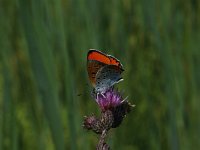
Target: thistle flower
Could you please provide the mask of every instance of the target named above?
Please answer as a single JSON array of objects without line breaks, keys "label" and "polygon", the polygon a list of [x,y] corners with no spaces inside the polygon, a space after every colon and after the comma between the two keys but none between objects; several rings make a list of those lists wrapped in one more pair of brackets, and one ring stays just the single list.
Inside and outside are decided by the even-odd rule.
[{"label": "thistle flower", "polygon": [[93,115],[85,117],[83,124],[83,127],[94,132],[98,134],[101,134],[100,138],[99,143],[97,146],[97,150],[105,149],[105,150],[109,149],[109,147],[105,142],[105,138],[107,134],[107,133],[111,128],[115,128],[119,126],[122,122],[124,117],[131,111],[131,108],[135,105],[131,105],[127,100],[128,99],[123,99],[122,94],[117,90],[113,88],[115,87],[112,87],[105,92],[106,93],[93,95],[101,111],[101,116],[98,118]]},{"label": "thistle flower", "polygon": [[107,130],[107,131],[111,128],[115,128],[119,126],[126,115],[126,114],[130,112],[130,111],[133,106],[125,99],[124,100],[120,92],[112,87],[111,88],[107,90],[104,94],[96,94],[96,98],[95,99],[101,110],[101,117],[98,119],[93,115],[85,118],[83,125],[86,129],[91,130],[98,134],[101,134],[103,130]]}]

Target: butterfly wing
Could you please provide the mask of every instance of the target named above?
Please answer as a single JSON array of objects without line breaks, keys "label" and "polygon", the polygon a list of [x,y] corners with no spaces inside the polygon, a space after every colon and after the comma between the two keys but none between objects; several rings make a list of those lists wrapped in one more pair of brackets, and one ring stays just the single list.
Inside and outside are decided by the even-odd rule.
[{"label": "butterfly wing", "polygon": [[90,50],[89,51],[87,56],[87,60],[95,60],[108,65],[110,64],[110,58],[105,54],[97,50],[93,49],[92,49]]},{"label": "butterfly wing", "polygon": [[[106,73],[108,70],[113,77],[114,78],[114,76],[118,76],[113,73],[117,70],[118,72],[122,72],[123,70],[122,64],[121,64],[119,60],[114,57],[110,55],[105,54],[100,51],[94,49],[90,49],[87,56],[87,68],[89,79],[94,88],[96,88],[97,86],[97,73],[98,71],[99,73],[98,77],[100,77],[100,79],[98,79],[98,83],[99,82],[102,84],[106,84],[107,81],[109,85],[115,80],[117,80],[118,79],[110,79],[110,81],[109,83],[109,73]],[[100,81],[101,79],[101,73],[106,74],[108,79],[108,80],[104,80],[101,82]],[[101,86],[98,84],[98,87],[104,87],[102,86]],[[110,67],[105,67],[107,66],[112,66]],[[105,69],[102,69],[103,68]],[[103,71],[100,71],[101,70]]]},{"label": "butterfly wing", "polygon": [[121,78],[121,74],[123,71],[124,70],[114,65],[107,65],[103,67],[97,72],[96,77],[96,85],[95,90],[98,92],[104,93],[105,91],[115,84],[123,80],[122,76]]},{"label": "butterfly wing", "polygon": [[88,60],[87,65],[87,70],[89,78],[90,81],[93,87],[97,86],[96,85],[96,75],[100,68],[103,68],[101,67],[105,66],[105,64],[98,61],[92,60]]},{"label": "butterfly wing", "polygon": [[119,60],[116,58],[110,55],[108,55],[104,53],[101,52],[101,51],[93,49],[90,49],[88,53],[87,58],[89,60],[95,60],[103,63],[109,65],[114,65],[120,67],[122,69],[123,67]]},{"label": "butterfly wing", "polygon": [[110,65],[113,65],[117,66],[124,71],[123,67],[119,60],[113,56],[109,55],[108,54],[110,61]]}]

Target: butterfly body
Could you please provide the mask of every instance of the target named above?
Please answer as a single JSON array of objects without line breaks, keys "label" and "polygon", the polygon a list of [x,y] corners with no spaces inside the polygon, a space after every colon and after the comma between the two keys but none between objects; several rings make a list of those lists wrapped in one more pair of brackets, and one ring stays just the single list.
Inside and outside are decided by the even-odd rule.
[{"label": "butterfly body", "polygon": [[96,50],[93,49],[88,52],[87,61],[87,69],[89,78],[91,83],[94,88],[96,93],[98,94],[99,93],[103,94],[105,92],[111,87],[115,84],[123,80],[122,76],[121,78],[121,74],[124,70],[123,71],[123,67],[119,60],[114,57],[110,55],[105,54],[97,50]]}]

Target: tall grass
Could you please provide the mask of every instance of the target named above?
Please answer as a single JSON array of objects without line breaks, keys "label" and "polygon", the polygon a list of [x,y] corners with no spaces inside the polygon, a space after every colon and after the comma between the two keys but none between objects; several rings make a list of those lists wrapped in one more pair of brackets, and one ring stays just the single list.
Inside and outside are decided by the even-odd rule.
[{"label": "tall grass", "polygon": [[137,106],[125,120],[119,129],[114,130],[110,135],[110,142],[113,149],[163,149],[184,150],[200,148],[199,138],[200,132],[200,112],[199,108],[200,72],[199,66],[200,48],[199,42],[200,38],[200,1],[161,1],[149,0],[135,1],[125,0],[101,1],[59,0],[33,0],[29,1],[21,0],[1,0],[0,5],[0,107],[0,149],[30,149],[51,149],[61,150],[66,149],[94,149],[97,140],[95,135],[82,129],[81,124],[83,116],[92,112],[99,113],[97,106],[90,98],[90,92],[91,88],[88,79],[86,69],[86,56],[89,48],[96,48],[113,55],[120,59],[125,68],[124,81],[117,86],[125,92],[131,102]]}]

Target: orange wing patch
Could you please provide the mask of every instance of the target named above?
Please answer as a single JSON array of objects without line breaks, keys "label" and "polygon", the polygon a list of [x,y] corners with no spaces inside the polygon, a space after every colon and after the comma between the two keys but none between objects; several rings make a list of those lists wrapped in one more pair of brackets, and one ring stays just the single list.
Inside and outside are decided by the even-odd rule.
[{"label": "orange wing patch", "polygon": [[87,59],[90,60],[95,60],[109,65],[110,64],[110,60],[108,56],[99,51],[95,50],[90,50],[88,53]]},{"label": "orange wing patch", "polygon": [[117,66],[123,70],[123,67],[119,60],[112,56],[109,56],[110,60],[110,64],[113,65]]},{"label": "orange wing patch", "polygon": [[119,60],[114,57],[110,55],[105,54],[97,50],[93,49],[92,49],[88,52],[87,59],[88,60],[93,60],[98,61],[105,64],[110,65],[115,65],[121,68],[122,70],[122,65]]}]

